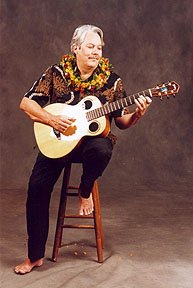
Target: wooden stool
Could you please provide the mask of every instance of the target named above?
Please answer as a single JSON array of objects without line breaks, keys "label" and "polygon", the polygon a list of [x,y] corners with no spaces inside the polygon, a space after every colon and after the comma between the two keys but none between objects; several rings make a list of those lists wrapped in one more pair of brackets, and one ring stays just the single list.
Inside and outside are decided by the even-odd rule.
[{"label": "wooden stool", "polygon": [[[61,248],[62,237],[62,233],[64,228],[68,228],[89,229],[95,229],[96,244],[98,260],[99,264],[103,262],[103,250],[104,246],[102,226],[102,220],[100,207],[100,203],[98,185],[97,181],[95,181],[92,192],[94,207],[94,211],[92,215],[84,216],[86,215],[67,215],[66,212],[67,196],[78,196],[78,188],[80,187],[69,186],[70,177],[71,171],[71,167],[72,163],[69,163],[65,168],[64,172],[62,185],[59,205],[57,222],[56,227],[55,238],[52,256],[52,261],[56,262],[59,254],[59,248]],[[64,224],[65,218],[78,218],[93,219],[94,225],[74,225]],[[76,192],[69,192],[69,190],[76,190]]]}]

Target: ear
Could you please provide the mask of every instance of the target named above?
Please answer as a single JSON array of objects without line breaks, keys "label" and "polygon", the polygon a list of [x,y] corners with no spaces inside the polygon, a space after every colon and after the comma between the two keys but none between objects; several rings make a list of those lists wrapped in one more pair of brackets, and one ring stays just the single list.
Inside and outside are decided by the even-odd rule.
[{"label": "ear", "polygon": [[78,49],[79,51],[79,46],[74,46],[74,54],[77,54]]}]

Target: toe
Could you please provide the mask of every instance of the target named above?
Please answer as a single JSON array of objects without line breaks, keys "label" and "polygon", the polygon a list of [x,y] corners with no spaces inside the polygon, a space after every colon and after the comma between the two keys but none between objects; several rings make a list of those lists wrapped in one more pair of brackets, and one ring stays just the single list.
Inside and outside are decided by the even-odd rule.
[{"label": "toe", "polygon": [[79,215],[83,215],[84,214],[82,209],[79,210]]}]

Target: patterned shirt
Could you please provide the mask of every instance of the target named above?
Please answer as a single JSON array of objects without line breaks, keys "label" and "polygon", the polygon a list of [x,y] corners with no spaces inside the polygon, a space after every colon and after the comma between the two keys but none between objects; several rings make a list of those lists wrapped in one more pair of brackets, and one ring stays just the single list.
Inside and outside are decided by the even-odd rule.
[{"label": "patterned shirt", "polygon": [[[126,96],[122,81],[118,75],[113,72],[111,72],[106,84],[98,90],[92,92],[88,91],[81,92],[79,91],[75,91],[69,86],[67,84],[62,65],[57,65],[50,66],[34,84],[31,88],[24,96],[35,101],[42,107],[48,104],[57,103],[63,103],[71,105],[75,105],[82,99],[87,96],[92,95],[96,96],[100,100],[102,104],[115,101]],[[109,113],[109,119],[111,123],[112,119],[118,117],[122,115],[122,109]],[[114,144],[116,140],[115,135],[110,132],[108,136],[112,141]],[[92,76],[87,80],[88,81],[92,80]]]}]

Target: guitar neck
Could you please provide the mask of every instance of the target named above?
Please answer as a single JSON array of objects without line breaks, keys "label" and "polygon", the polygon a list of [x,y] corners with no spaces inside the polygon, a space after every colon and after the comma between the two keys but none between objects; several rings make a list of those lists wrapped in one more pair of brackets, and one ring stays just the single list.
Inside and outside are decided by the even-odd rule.
[{"label": "guitar neck", "polygon": [[153,92],[152,94],[153,87],[152,89],[148,89],[143,91],[136,94],[131,95],[120,99],[113,102],[107,103],[98,108],[91,110],[86,113],[88,121],[90,121],[99,118],[112,112],[132,105],[135,104],[135,99],[139,98],[142,94],[144,97],[148,97],[147,96],[151,98],[153,97]]}]

